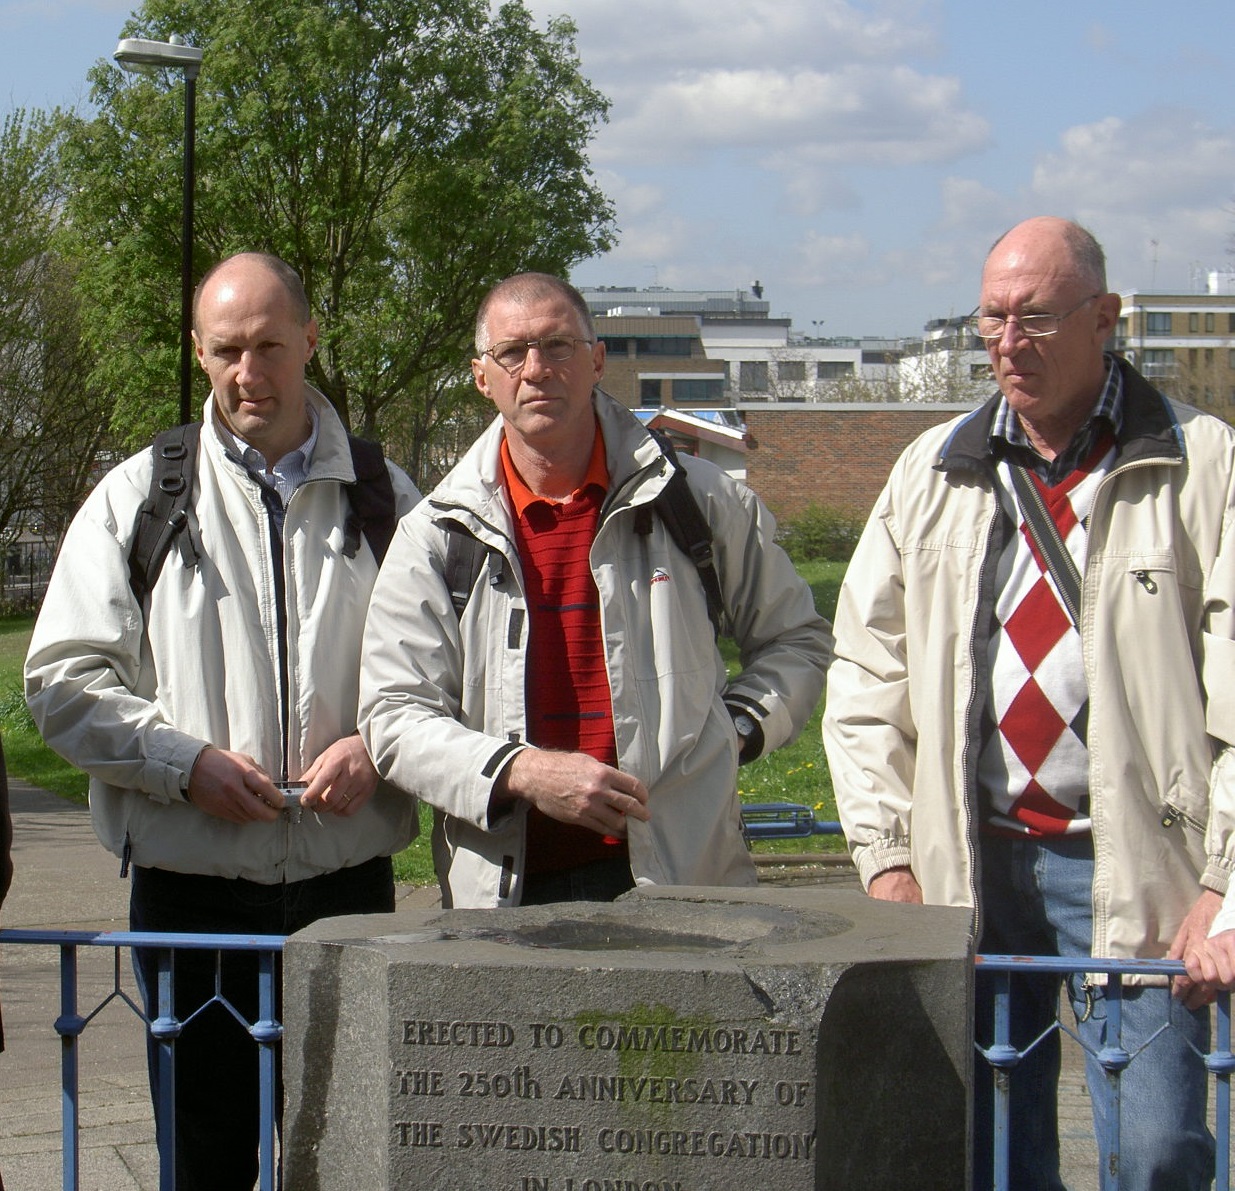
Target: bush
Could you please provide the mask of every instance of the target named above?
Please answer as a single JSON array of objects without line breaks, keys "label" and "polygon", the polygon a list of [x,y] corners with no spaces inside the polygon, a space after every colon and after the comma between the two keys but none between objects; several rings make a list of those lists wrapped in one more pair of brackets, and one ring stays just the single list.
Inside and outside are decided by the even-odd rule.
[{"label": "bush", "polygon": [[848,510],[814,505],[783,526],[780,533],[780,543],[795,563],[819,560],[846,562],[851,558],[863,526],[862,520]]}]

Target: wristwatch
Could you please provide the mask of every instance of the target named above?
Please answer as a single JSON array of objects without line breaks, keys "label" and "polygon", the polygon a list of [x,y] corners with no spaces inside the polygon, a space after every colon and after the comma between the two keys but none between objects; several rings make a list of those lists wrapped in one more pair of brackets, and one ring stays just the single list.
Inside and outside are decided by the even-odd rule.
[{"label": "wristwatch", "polygon": [[761,734],[759,726],[752,716],[743,711],[731,711],[731,717],[739,738],[739,760],[745,760],[748,750],[753,743],[757,743]]}]

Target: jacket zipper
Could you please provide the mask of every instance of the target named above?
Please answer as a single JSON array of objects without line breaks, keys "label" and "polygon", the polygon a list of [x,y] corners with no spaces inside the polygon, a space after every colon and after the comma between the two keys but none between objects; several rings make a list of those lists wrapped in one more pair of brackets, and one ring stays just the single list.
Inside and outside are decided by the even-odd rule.
[{"label": "jacket zipper", "polygon": [[995,509],[988,524],[982,559],[979,598],[975,606],[974,619],[970,629],[968,650],[971,669],[970,692],[965,711],[964,730],[965,747],[962,762],[966,785],[965,804],[970,808],[966,839],[969,860],[970,890],[973,908],[973,934],[975,946],[981,937],[982,923],[980,885],[980,854],[975,837],[978,830],[981,810],[977,791],[976,768],[972,771],[975,776],[970,780],[970,753],[974,746],[970,733],[977,695],[977,678],[980,661],[977,655],[977,641],[979,633],[978,618],[982,616],[981,584],[989,566],[991,541],[1000,518],[1005,515],[996,481],[995,488]]},{"label": "jacket zipper", "polygon": [[1195,819],[1170,802],[1164,804],[1160,822],[1163,828],[1170,829],[1179,821],[1186,827],[1203,834],[1206,828]]}]

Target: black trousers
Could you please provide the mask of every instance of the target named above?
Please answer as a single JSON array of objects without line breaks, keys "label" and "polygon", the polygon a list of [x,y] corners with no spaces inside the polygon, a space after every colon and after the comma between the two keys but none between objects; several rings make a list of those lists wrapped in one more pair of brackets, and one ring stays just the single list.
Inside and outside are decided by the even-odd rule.
[{"label": "black trousers", "polygon": [[[259,1086],[258,1047],[243,1024],[222,1004],[215,1002],[216,953],[186,950],[175,954],[174,994],[176,1018],[187,1022],[176,1042],[175,1128],[177,1191],[251,1191],[258,1176]],[[130,923],[134,931],[288,935],[328,916],[394,911],[394,886],[390,858],[381,856],[362,864],[298,882],[275,885],[134,867],[131,888]],[[248,1024],[257,1020],[257,957],[250,952],[220,952],[221,994]],[[151,949],[135,949],[134,962],[139,987],[149,1017],[157,1013],[157,953]],[[156,1043],[147,1043],[151,1089],[157,1110],[159,1091]],[[278,1015],[281,1021],[281,968],[277,980]],[[281,1078],[277,1106],[281,1113]],[[159,1137],[161,1155],[167,1139]]]}]

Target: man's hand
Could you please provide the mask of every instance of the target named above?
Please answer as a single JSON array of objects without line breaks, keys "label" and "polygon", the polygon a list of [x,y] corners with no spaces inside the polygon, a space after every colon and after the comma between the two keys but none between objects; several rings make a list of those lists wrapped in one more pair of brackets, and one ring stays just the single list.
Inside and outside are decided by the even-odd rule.
[{"label": "man's hand", "polygon": [[1222,904],[1222,896],[1211,890],[1205,890],[1196,901],[1181,925],[1165,958],[1183,960],[1188,974],[1173,979],[1172,994],[1190,1009],[1198,1009],[1212,1002],[1216,990],[1224,981],[1217,979],[1216,957],[1209,944],[1217,940],[1208,940],[1208,934],[1216,915]]},{"label": "man's hand", "polygon": [[199,755],[191,771],[188,789],[189,800],[200,810],[233,823],[270,822],[276,820],[283,806],[282,799],[269,776],[250,756],[208,746]]},{"label": "man's hand", "polygon": [[528,748],[517,753],[494,787],[493,813],[499,813],[503,802],[516,798],[526,800],[550,818],[588,828],[602,835],[623,838],[627,835],[627,816],[644,821],[650,820],[647,789],[639,780],[585,754]]},{"label": "man's hand", "polygon": [[923,904],[922,890],[909,867],[898,867],[885,870],[873,878],[867,888],[868,895],[879,900],[912,904]]},{"label": "man's hand", "polygon": [[1204,985],[1212,989],[1220,988],[1229,989],[1235,987],[1235,929],[1228,929],[1208,938],[1198,947],[1193,948],[1183,957],[1190,978],[1198,985]]},{"label": "man's hand", "polygon": [[309,784],[300,800],[305,809],[348,817],[356,813],[372,796],[377,788],[379,776],[358,735],[352,734],[337,741],[324,750],[308,768],[301,778]]}]

